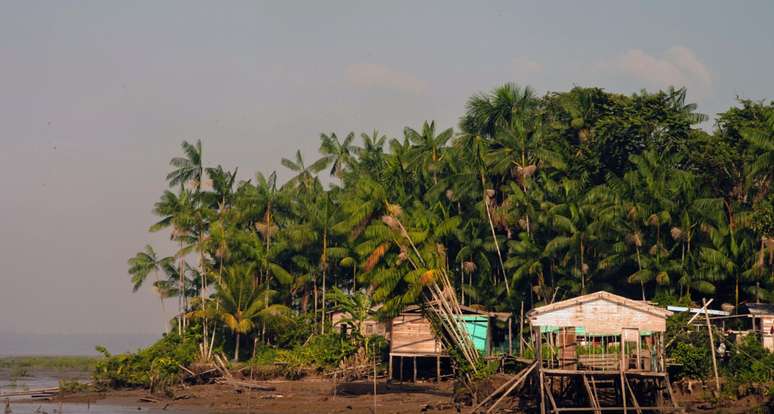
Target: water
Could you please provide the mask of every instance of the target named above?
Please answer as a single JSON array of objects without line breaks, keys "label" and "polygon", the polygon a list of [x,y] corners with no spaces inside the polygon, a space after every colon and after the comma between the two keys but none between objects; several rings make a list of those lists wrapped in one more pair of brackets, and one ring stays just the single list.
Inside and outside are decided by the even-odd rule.
[{"label": "water", "polygon": [[15,380],[5,379],[0,378],[0,394],[9,393],[7,392],[24,391],[30,389],[51,388],[59,386],[59,378],[51,376],[34,376],[30,377],[22,377]]}]

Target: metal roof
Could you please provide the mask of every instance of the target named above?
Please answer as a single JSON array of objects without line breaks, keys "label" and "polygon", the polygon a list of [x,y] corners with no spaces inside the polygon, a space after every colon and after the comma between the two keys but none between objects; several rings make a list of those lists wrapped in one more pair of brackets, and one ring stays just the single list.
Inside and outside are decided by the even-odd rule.
[{"label": "metal roof", "polygon": [[749,303],[742,306],[748,311],[746,312],[752,315],[770,315],[774,316],[774,304],[754,303]]}]

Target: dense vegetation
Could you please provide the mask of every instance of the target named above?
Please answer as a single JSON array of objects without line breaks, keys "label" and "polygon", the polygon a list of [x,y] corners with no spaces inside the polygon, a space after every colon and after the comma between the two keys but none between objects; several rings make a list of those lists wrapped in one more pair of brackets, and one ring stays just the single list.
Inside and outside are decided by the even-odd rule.
[{"label": "dense vegetation", "polygon": [[291,348],[306,341],[310,334],[329,331],[329,312],[337,307],[364,318],[375,304],[383,317],[421,300],[423,289],[441,270],[452,277],[461,303],[480,305],[492,310],[510,311],[601,289],[636,298],[664,301],[698,301],[706,295],[735,305],[745,301],[774,301],[774,197],[770,189],[774,167],[774,104],[743,100],[717,117],[711,133],[698,126],[708,118],[686,101],[683,89],[625,96],[594,88],[579,88],[538,97],[530,89],[508,84],[469,98],[457,132],[427,122],[416,129],[407,127],[399,139],[378,133],[321,134],[320,156],[310,161],[299,152],[282,162],[291,175],[282,185],[276,173],[257,173],[253,179],[237,180],[237,170],[207,165],[201,142],[182,142],[183,155],[172,159],[167,189],[153,208],[159,219],[149,230],[168,232],[177,251],[172,257],[160,257],[150,245],[128,261],[134,289],[150,281],[161,299],[177,298],[180,313],[174,322],[178,333],[195,331],[199,340],[234,352],[234,358],[247,356],[256,344]]}]

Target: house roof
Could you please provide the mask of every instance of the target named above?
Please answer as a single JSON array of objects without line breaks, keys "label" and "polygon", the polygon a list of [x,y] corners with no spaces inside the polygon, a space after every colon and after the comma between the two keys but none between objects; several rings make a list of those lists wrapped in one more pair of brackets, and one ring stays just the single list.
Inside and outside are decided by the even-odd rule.
[{"label": "house roof", "polygon": [[[463,314],[476,314],[496,318],[502,321],[506,321],[513,316],[508,312],[493,312],[479,309],[474,307],[463,305],[459,305],[460,309]],[[416,305],[412,305],[405,308],[402,313],[420,313],[420,306]]]},{"label": "house roof", "polygon": [[615,303],[648,313],[666,318],[673,314],[671,311],[652,305],[644,301],[639,301],[630,299],[604,291],[599,291],[594,293],[584,295],[547,305],[535,308],[528,312],[528,317],[532,318],[536,316],[585,303],[599,300],[603,300]]},{"label": "house roof", "polygon": [[774,315],[774,304],[753,303],[749,303],[744,305],[744,306],[749,314],[757,316],[764,315]]}]

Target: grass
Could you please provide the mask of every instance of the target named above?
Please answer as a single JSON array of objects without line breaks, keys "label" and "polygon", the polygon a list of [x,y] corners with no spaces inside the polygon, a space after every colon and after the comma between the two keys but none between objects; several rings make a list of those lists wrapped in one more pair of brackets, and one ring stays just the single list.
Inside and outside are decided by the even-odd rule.
[{"label": "grass", "polygon": [[14,373],[24,373],[23,377],[29,372],[33,370],[40,369],[63,371],[67,370],[84,371],[93,371],[97,363],[102,357],[80,356],[18,356],[16,357],[0,357],[0,369],[7,369]]}]

